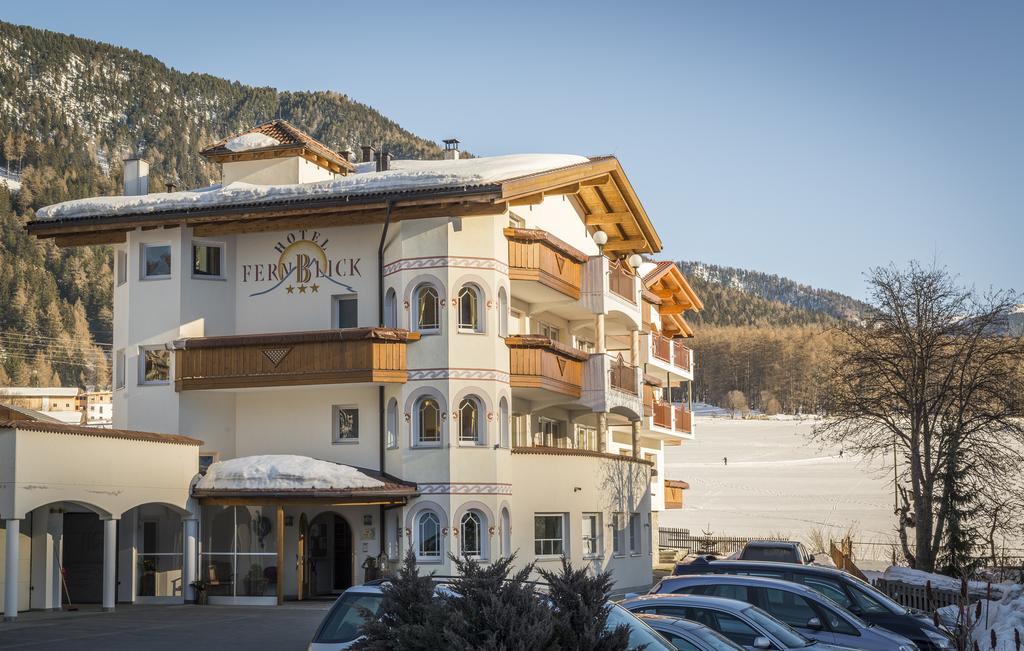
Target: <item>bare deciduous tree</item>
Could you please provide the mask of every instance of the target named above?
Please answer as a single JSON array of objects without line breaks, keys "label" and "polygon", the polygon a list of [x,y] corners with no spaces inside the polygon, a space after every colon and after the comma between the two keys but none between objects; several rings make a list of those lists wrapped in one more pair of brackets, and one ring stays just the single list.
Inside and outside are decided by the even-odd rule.
[{"label": "bare deciduous tree", "polygon": [[959,474],[972,485],[1000,486],[1020,468],[1024,458],[1024,394],[1021,361],[1024,357],[1024,340],[1007,335],[1006,316],[1016,296],[1000,291],[982,295],[959,286],[947,270],[913,263],[904,270],[891,267],[872,269],[868,277],[872,308],[863,322],[840,325],[826,399],[828,418],[815,429],[815,437],[876,458],[897,451],[903,461],[896,482],[901,498],[898,529],[903,553],[911,566],[933,572],[952,518],[961,517],[951,483]]}]

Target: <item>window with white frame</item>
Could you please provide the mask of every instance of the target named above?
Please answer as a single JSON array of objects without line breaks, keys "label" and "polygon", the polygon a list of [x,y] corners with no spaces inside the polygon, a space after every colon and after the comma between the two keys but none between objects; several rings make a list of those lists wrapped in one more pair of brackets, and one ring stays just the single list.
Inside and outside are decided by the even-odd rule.
[{"label": "window with white frame", "polygon": [[440,329],[440,313],[439,296],[436,288],[429,284],[420,284],[414,292],[414,316],[413,321],[415,329],[421,331],[435,331]]},{"label": "window with white frame", "polygon": [[114,373],[115,379],[115,389],[124,389],[126,380],[125,378],[126,360],[125,349],[117,349],[115,353]]},{"label": "window with white frame", "polygon": [[144,346],[139,348],[139,385],[154,385],[167,384],[170,379],[170,352],[162,345],[155,346]]},{"label": "window with white frame", "polygon": [[118,249],[116,255],[117,259],[116,263],[117,281],[118,286],[122,285],[127,282],[128,268],[128,254],[126,249]]},{"label": "window with white frame", "polygon": [[510,447],[510,416],[507,398],[502,397],[499,402],[499,443],[501,447],[506,448]]},{"label": "window with white frame", "polygon": [[637,554],[641,552],[640,545],[641,538],[640,529],[640,515],[637,513],[631,513],[629,517],[629,525],[628,529],[629,539],[629,550],[631,554]]},{"label": "window with white frame", "polygon": [[561,422],[556,420],[544,417],[538,417],[538,431],[535,438],[535,445],[546,447],[556,447],[561,437]]},{"label": "window with white frame", "polygon": [[200,451],[198,461],[199,469],[199,473],[205,475],[208,468],[219,461],[219,452],[214,451],[210,452]]},{"label": "window with white frame", "polygon": [[613,555],[624,555],[625,543],[625,513],[618,512],[613,514],[612,518],[613,540]]},{"label": "window with white frame", "polygon": [[146,280],[154,280],[171,278],[172,272],[172,249],[170,244],[142,244],[140,257],[141,267],[141,279]]},{"label": "window with white frame", "polygon": [[431,511],[424,511],[417,518],[416,526],[417,536],[417,556],[422,559],[439,559],[441,555],[441,525],[439,517]]},{"label": "window with white frame", "polygon": [[462,286],[458,296],[458,330],[465,332],[483,332],[483,317],[481,313],[482,301],[482,293],[478,287],[471,284]]},{"label": "window with white frame", "polygon": [[585,557],[595,557],[601,555],[601,517],[600,513],[584,513],[582,517],[582,552]]},{"label": "window with white frame", "polygon": [[459,441],[462,443],[483,443],[481,411],[480,402],[478,398],[474,396],[468,396],[459,403]]},{"label": "window with white frame", "polygon": [[519,335],[523,330],[523,312],[513,309],[509,309],[509,316],[508,335]]},{"label": "window with white frame", "polygon": [[525,228],[526,222],[524,218],[514,213],[510,212],[508,214],[509,223],[510,227],[515,228]]},{"label": "window with white frame", "polygon": [[597,451],[597,430],[595,427],[580,425],[576,425],[574,435],[574,446],[576,449]]},{"label": "window with white frame", "polygon": [[474,558],[479,558],[483,557],[482,548],[482,536],[484,523],[480,513],[474,510],[471,510],[464,514],[460,522],[460,552],[462,556],[468,556]]},{"label": "window with white frame", "polygon": [[358,443],[359,435],[359,411],[357,406],[353,405],[335,405],[332,407],[333,413],[333,435],[332,437],[333,443]]},{"label": "window with white frame", "polygon": [[385,327],[393,328],[397,328],[397,298],[395,288],[389,288],[385,294],[384,309],[384,323]]},{"label": "window with white frame", "polygon": [[332,320],[335,327],[341,329],[354,328],[358,327],[358,296],[355,294],[332,295]]},{"label": "window with white frame", "polygon": [[515,414],[511,419],[513,443],[515,447],[528,447],[531,445],[527,422],[527,416],[524,414]]},{"label": "window with white frame", "polygon": [[537,332],[540,336],[546,337],[554,341],[560,341],[560,329],[557,327],[542,321],[538,321]]},{"label": "window with white frame", "polygon": [[592,341],[580,338],[575,338],[575,348],[584,352],[591,353],[596,352],[596,346]]},{"label": "window with white frame", "polygon": [[499,331],[498,333],[500,337],[505,337],[509,336],[509,308],[507,294],[504,287],[500,287],[498,294],[498,301]]},{"label": "window with white frame", "polygon": [[441,411],[438,403],[434,398],[424,397],[418,400],[415,407],[415,444],[420,445],[435,445],[441,443]]},{"label": "window with white frame", "polygon": [[192,242],[192,275],[197,278],[214,279],[223,279],[224,243],[200,242]]},{"label": "window with white frame", "polygon": [[536,556],[557,556],[565,553],[564,534],[564,514],[534,514],[534,543]]},{"label": "window with white frame", "polygon": [[396,398],[392,398],[388,404],[386,422],[386,444],[387,448],[398,448],[398,407]]}]

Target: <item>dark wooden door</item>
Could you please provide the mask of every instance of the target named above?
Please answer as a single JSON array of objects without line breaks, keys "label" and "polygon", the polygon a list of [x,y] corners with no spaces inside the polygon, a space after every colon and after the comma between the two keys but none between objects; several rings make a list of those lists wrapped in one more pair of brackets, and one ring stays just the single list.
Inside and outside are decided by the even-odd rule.
[{"label": "dark wooden door", "polygon": [[353,585],[353,553],[352,532],[346,520],[340,516],[334,515],[334,533],[333,586],[335,590],[344,590]]},{"label": "dark wooden door", "polygon": [[62,566],[66,575],[67,591],[72,604],[102,603],[103,551],[103,524],[95,513],[65,513],[63,517],[63,543]]}]

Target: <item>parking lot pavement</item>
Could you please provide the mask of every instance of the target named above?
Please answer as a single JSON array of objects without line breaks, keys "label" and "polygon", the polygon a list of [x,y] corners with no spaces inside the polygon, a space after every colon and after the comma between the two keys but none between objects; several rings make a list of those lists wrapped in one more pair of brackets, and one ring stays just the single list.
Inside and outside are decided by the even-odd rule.
[{"label": "parking lot pavement", "polygon": [[86,608],[76,612],[45,613],[41,612],[22,613],[14,623],[0,623],[0,649],[65,650],[87,651],[100,649],[113,651],[128,650],[179,651],[184,648],[191,651],[251,648],[282,650],[304,650],[329,606],[330,602],[302,602],[273,607],[233,606],[119,606],[112,614]]}]

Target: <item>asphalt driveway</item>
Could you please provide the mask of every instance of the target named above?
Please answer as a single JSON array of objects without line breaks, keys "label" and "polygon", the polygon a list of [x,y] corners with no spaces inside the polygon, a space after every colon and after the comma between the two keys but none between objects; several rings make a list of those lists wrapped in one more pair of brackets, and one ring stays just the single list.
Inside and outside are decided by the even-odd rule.
[{"label": "asphalt driveway", "polygon": [[179,651],[186,648],[191,651],[248,648],[284,650],[302,650],[306,648],[316,627],[330,606],[329,602],[298,602],[275,607],[228,606],[118,606],[115,612],[105,613],[97,609],[84,608],[80,611],[53,613],[35,612],[21,613],[15,623],[0,623],[0,649],[63,650],[128,650]]}]

